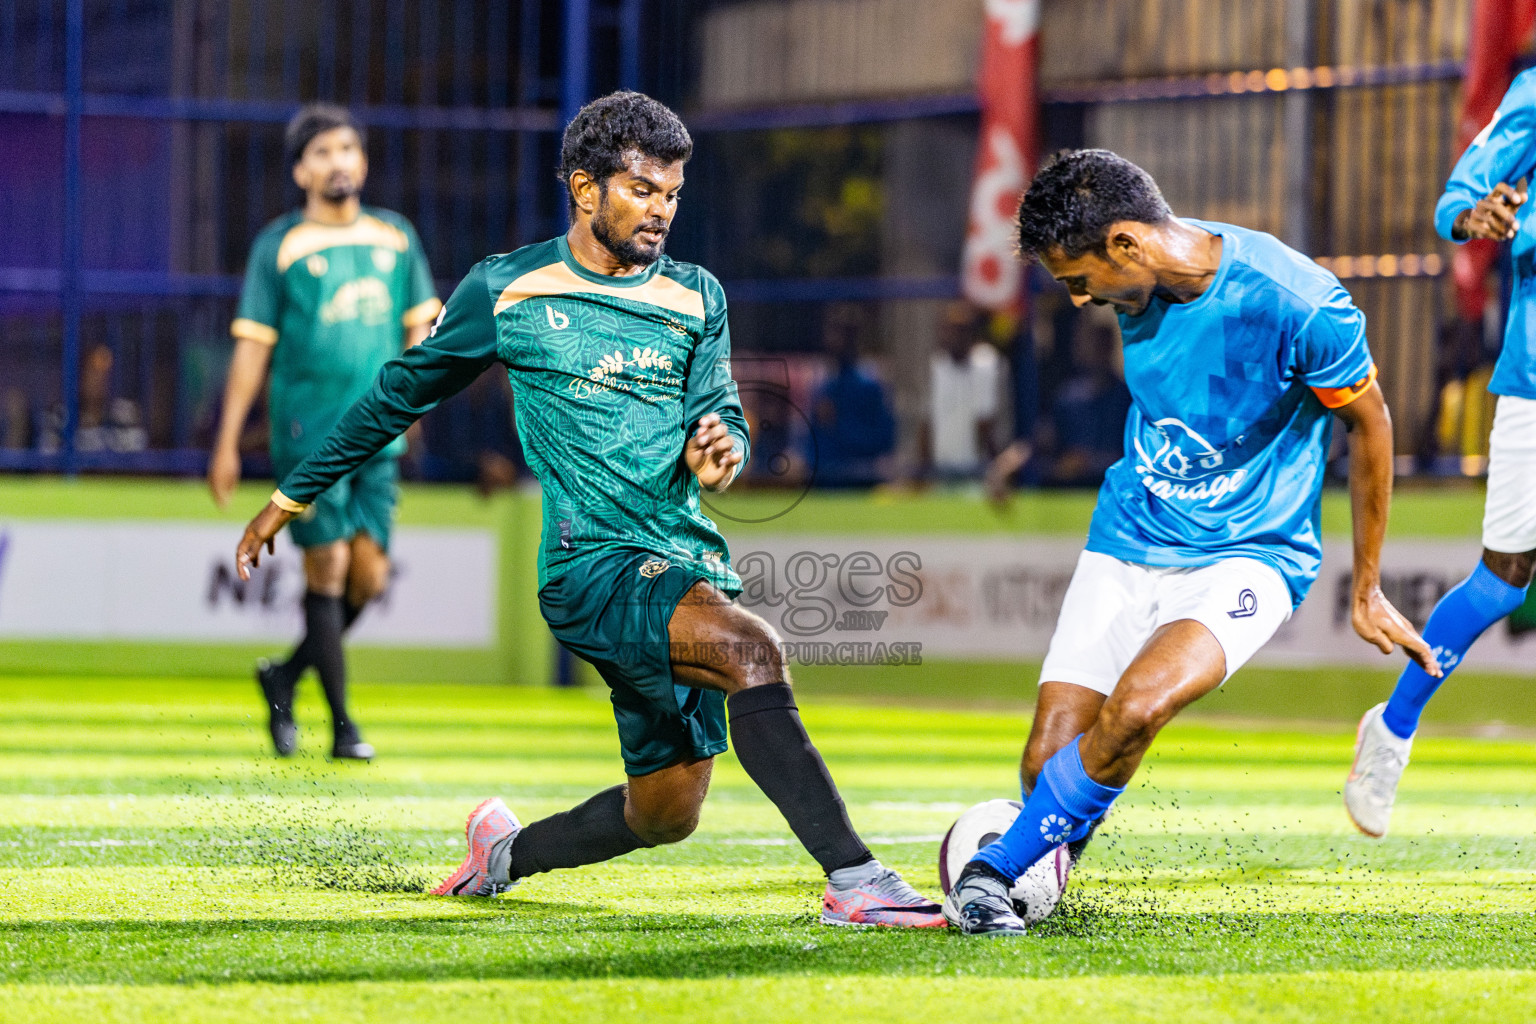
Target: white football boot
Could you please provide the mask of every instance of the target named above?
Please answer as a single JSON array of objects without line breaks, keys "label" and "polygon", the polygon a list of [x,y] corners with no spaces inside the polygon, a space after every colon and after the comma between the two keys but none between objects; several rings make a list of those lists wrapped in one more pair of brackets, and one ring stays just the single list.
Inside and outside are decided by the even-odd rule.
[{"label": "white football boot", "polygon": [[1347,810],[1355,825],[1365,834],[1379,838],[1387,834],[1399,780],[1408,762],[1413,738],[1404,739],[1397,737],[1381,720],[1386,704],[1382,702],[1365,713],[1359,724],[1354,762],[1344,786],[1344,799]]}]

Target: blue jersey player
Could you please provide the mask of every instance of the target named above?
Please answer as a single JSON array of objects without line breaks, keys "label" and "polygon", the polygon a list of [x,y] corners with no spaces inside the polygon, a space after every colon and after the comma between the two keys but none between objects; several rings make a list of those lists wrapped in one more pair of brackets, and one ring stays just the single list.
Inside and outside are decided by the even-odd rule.
[{"label": "blue jersey player", "polygon": [[[1443,237],[1458,242],[1479,238],[1512,243],[1514,278],[1504,344],[1488,389],[1498,398],[1491,440],[1481,559],[1470,575],[1440,599],[1423,630],[1447,674],[1455,668],[1481,633],[1522,605],[1536,565],[1536,334],[1536,229],[1516,217],[1527,196],[1516,184],[1536,173],[1536,71],[1528,71],[1515,79],[1492,119],[1460,157],[1436,209],[1436,229]],[[1360,722],[1355,759],[1344,788],[1345,807],[1362,832],[1379,837],[1387,833],[1398,782],[1405,768],[1420,715],[1442,680],[1409,664],[1388,701],[1367,711]]]},{"label": "blue jersey player", "polygon": [[945,918],[966,934],[1000,936],[1024,932],[1007,892],[1031,864],[1061,843],[1080,843],[1127,785],[1158,731],[1184,707],[1220,686],[1285,622],[1319,573],[1319,494],[1335,415],[1349,427],[1354,525],[1353,626],[1364,639],[1389,653],[1399,644],[1437,673],[1429,648],[1379,591],[1378,561],[1392,487],[1393,431],[1365,338],[1364,319],[1334,275],[1268,235],[1225,224],[1175,218],[1147,172],[1107,150],[1059,153],[1037,175],[1019,208],[1020,248],[1068,288],[1075,304],[1111,305],[1119,315],[1128,385],[1134,400],[1126,423],[1123,458],[1110,468],[1042,670],[1038,704],[1021,766],[1027,804],[1007,833],[980,851],[958,878],[944,905]]}]

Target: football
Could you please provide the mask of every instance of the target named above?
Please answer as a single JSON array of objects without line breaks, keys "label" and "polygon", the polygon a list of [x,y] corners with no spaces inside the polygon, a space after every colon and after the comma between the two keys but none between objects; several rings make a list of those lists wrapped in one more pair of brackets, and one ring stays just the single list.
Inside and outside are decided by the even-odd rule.
[{"label": "football", "polygon": [[[978,850],[994,841],[1007,831],[1024,807],[1019,801],[994,799],[976,805],[963,812],[944,837],[939,851],[939,873],[943,892],[947,895],[966,864]],[[1059,844],[1031,865],[1010,892],[1017,913],[1028,925],[1038,924],[1054,911],[1065,889],[1071,866],[1069,851],[1065,844]]]}]

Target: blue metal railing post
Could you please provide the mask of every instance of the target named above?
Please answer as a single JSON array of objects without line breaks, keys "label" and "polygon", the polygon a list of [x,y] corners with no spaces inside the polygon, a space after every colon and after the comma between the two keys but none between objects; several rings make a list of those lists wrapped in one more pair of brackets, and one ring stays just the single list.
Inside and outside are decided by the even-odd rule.
[{"label": "blue metal railing post", "polygon": [[[564,0],[563,57],[561,77],[560,131],[571,121],[587,100],[590,87],[590,49],[591,17],[590,0]],[[560,195],[560,207],[566,209],[566,198],[563,188]]]},{"label": "blue metal railing post", "polygon": [[[539,216],[539,196],[544,190],[544,168],[539,161],[539,141],[536,135],[525,131],[518,135],[515,173],[517,184],[513,246],[521,246],[535,241],[542,232]],[[519,23],[519,62],[517,92],[519,106],[534,106],[545,97],[541,87],[540,48],[540,0],[523,0]]]},{"label": "blue metal railing post", "polygon": [[79,362],[82,308],[82,203],[81,136],[84,102],[83,59],[84,39],[84,0],[67,0],[65,35],[65,89],[63,259],[60,294],[62,322],[61,390],[65,413],[62,442],[62,470],[73,476],[77,470],[75,439],[79,416]]},{"label": "blue metal railing post", "polygon": [[640,90],[640,37],[643,0],[621,0],[618,19],[619,53],[619,88],[626,90]]}]

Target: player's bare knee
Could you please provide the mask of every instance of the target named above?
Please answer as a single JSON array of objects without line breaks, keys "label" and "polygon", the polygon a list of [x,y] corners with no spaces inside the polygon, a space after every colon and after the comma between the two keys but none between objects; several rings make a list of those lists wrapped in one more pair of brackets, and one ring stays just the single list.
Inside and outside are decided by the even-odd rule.
[{"label": "player's bare knee", "polygon": [[307,589],[313,592],[333,596],[341,596],[346,588],[350,562],[350,550],[344,541],[305,548],[303,557]]},{"label": "player's bare knee", "polygon": [[348,581],[348,599],[355,606],[360,607],[382,595],[387,588],[390,576],[390,566],[387,557],[359,565],[355,565]]},{"label": "player's bare knee", "polygon": [[1036,780],[1043,769],[1045,762],[1058,751],[1054,749],[1048,749],[1044,741],[1032,740],[1025,748],[1021,761],[1021,783],[1025,789],[1032,790]]},{"label": "player's bare knee", "polygon": [[1144,693],[1130,696],[1105,709],[1101,719],[1106,725],[1109,733],[1126,749],[1145,748],[1178,710],[1170,697],[1160,693]]},{"label": "player's bare knee", "polygon": [[738,607],[733,609],[729,643],[731,668],[730,673],[736,689],[779,683],[791,683],[783,658],[781,638],[770,624],[755,614]]},{"label": "player's bare knee", "polygon": [[629,825],[637,836],[651,846],[675,844],[689,837],[696,830],[700,820],[700,813],[698,807],[687,811],[667,812],[645,816],[637,816]]},{"label": "player's bare knee", "polygon": [[1522,588],[1529,586],[1536,572],[1536,551],[1516,553],[1493,552],[1485,549],[1483,556],[1483,561],[1487,568],[1502,580],[1512,586]]}]

